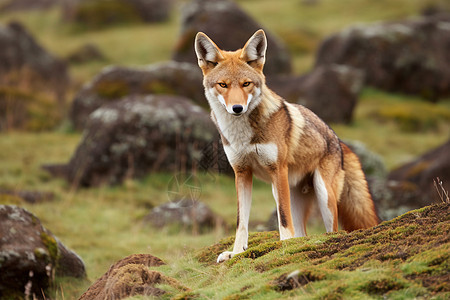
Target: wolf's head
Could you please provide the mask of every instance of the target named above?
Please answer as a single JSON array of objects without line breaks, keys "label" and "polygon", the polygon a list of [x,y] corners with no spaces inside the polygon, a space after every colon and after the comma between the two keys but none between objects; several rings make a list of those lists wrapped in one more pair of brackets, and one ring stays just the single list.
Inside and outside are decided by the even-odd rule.
[{"label": "wolf's head", "polygon": [[201,32],[198,33],[195,40],[195,51],[198,59],[198,63],[204,75],[204,81],[205,93],[209,102],[212,107],[218,102],[224,106],[227,112],[235,116],[239,116],[247,112],[252,103],[257,101],[261,94],[261,89],[265,82],[263,70],[267,45],[267,40],[263,30],[258,30],[247,42],[242,49],[237,50],[233,52],[221,50],[207,35]]}]

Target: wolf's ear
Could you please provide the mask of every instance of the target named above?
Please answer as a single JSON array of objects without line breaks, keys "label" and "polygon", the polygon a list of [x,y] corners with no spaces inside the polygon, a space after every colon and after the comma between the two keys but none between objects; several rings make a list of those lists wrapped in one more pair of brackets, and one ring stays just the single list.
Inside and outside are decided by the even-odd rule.
[{"label": "wolf's ear", "polygon": [[223,58],[219,48],[217,46],[207,35],[202,32],[198,32],[195,39],[195,50],[198,60],[198,65],[202,70],[205,75],[208,71],[216,66],[218,62],[222,60]]},{"label": "wolf's ear", "polygon": [[243,49],[240,58],[245,61],[251,66],[259,71],[263,72],[262,71],[264,65],[267,46],[267,40],[264,31],[261,29],[254,33],[252,37],[248,40]]}]

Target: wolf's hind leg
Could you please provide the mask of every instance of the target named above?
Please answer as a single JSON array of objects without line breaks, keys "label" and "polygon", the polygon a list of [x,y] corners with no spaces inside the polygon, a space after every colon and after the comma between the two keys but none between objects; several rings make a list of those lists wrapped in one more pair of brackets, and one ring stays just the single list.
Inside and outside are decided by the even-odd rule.
[{"label": "wolf's hind leg", "polygon": [[303,237],[307,235],[306,226],[307,220],[309,216],[310,211],[315,198],[312,182],[303,181],[290,189],[291,203],[291,210],[295,232],[295,237]]}]

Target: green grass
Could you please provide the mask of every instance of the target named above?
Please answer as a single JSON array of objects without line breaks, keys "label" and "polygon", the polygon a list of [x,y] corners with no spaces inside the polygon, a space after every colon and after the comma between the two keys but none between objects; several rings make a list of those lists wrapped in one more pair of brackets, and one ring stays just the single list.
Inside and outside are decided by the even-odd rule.
[{"label": "green grass", "polygon": [[[102,275],[112,263],[132,253],[150,253],[170,263],[160,269],[168,275],[173,276],[206,298],[250,296],[262,299],[281,297],[269,284],[274,279],[297,268],[310,267],[308,262],[296,263],[295,268],[284,264],[291,255],[300,259],[304,251],[326,241],[331,236],[314,234],[324,230],[318,226],[309,231],[314,235],[303,241],[279,243],[274,238],[272,246],[280,247],[255,261],[250,258],[240,258],[229,264],[206,267],[196,259],[199,249],[214,244],[224,237],[232,235],[236,216],[234,181],[227,177],[198,174],[202,185],[201,200],[206,203],[230,225],[229,231],[217,229],[203,235],[151,229],[141,221],[151,207],[167,201],[167,185],[173,174],[152,174],[142,180],[129,180],[118,186],[75,190],[63,180],[51,178],[40,166],[47,163],[64,163],[69,160],[81,138],[81,134],[61,130],[49,132],[33,133],[12,131],[0,133],[0,188],[7,189],[46,191],[56,194],[53,202],[34,204],[21,204],[39,217],[46,227],[84,259],[90,281]],[[109,64],[132,65],[143,65],[170,59],[179,31],[179,13],[176,9],[168,22],[160,24],[134,24],[93,31],[85,31],[61,22],[57,9],[46,12],[13,12],[0,15],[0,25],[15,20],[21,21],[43,46],[60,57],[65,57],[85,43],[95,43],[107,58],[107,62],[97,62],[70,65],[70,73],[74,81],[69,96],[73,95],[82,84],[90,80],[104,67]],[[350,125],[331,125],[342,139],[357,139],[365,143],[369,149],[382,155],[389,170],[447,141],[450,128],[450,100],[433,105],[413,97],[389,94],[371,89],[364,89],[357,107],[354,122]],[[344,1],[322,0],[316,6],[301,5],[299,0],[240,0],[239,4],[259,22],[286,42],[292,53],[295,72],[300,73],[311,69],[314,59],[314,53],[322,38],[354,23],[396,19],[416,15],[426,4],[440,1],[399,0],[395,1],[348,0]],[[318,298],[341,294],[355,298],[367,296],[360,290],[370,288],[369,282],[393,278],[394,283],[406,284],[388,266],[368,261],[371,271],[360,270],[354,273],[333,271],[329,264],[316,272],[326,272],[326,279],[281,295],[288,297]],[[252,230],[267,219],[275,206],[268,184],[255,181],[251,217]],[[75,299],[89,286],[89,282],[58,278],[53,293],[55,299]],[[419,258],[393,270],[409,274],[418,273],[431,268]],[[391,293],[392,298],[406,298],[423,294],[423,288],[410,284],[403,295]],[[345,253],[356,257],[364,247],[349,249],[330,264],[345,263]],[[361,289],[348,290],[342,282],[355,282]],[[273,267],[268,272],[260,272],[254,267],[264,268],[264,264]],[[0,198],[6,203],[17,199]],[[215,258],[218,254],[212,251],[211,256]],[[402,117],[407,112],[406,120]]]}]

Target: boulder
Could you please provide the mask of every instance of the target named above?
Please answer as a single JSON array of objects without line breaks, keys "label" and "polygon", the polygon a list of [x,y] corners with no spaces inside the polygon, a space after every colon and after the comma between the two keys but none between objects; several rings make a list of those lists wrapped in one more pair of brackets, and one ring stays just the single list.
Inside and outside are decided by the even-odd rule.
[{"label": "boulder", "polygon": [[329,37],[323,41],[317,53],[316,66],[335,64],[342,64],[363,70],[365,74],[366,84],[388,91],[417,95],[433,101],[450,96],[450,51],[448,51],[450,43],[450,14],[438,14],[404,21],[353,26]]},{"label": "boulder", "polygon": [[39,219],[25,209],[16,206],[0,205],[0,299],[21,299],[28,296],[32,299],[42,299],[43,294],[54,281],[54,276],[67,276],[79,278],[84,278],[86,275],[84,264],[80,257],[63,245],[50,231],[43,227]]},{"label": "boulder", "polygon": [[[435,187],[433,181],[437,181],[438,176],[442,182],[444,190],[450,191],[450,140],[444,144],[424,154],[415,160],[391,171],[388,176],[388,181],[389,187],[393,194],[392,208],[399,207],[405,207],[409,209],[419,208],[430,204],[434,202],[442,202]],[[442,192],[442,188],[438,187],[438,191]]]},{"label": "boulder", "polygon": [[157,285],[162,284],[181,291],[188,291],[188,289],[172,278],[164,275],[158,271],[150,270],[149,267],[158,267],[165,264],[162,260],[149,254],[133,254],[113,264],[108,271],[97,280],[78,300],[117,300],[139,295],[145,296],[160,297],[167,292]]},{"label": "boulder", "polygon": [[90,82],[85,85],[77,94],[74,99],[70,110],[69,117],[75,128],[79,130],[86,126],[89,114],[104,104],[110,103],[118,100],[125,96],[132,95],[163,94],[180,95],[191,99],[201,106],[207,107],[207,101],[204,95],[201,72],[197,65],[187,63],[165,62],[138,68],[124,67],[114,66],[105,68]]},{"label": "boulder", "polygon": [[67,0],[64,2],[62,15],[64,20],[79,23],[84,28],[97,29],[117,24],[137,22],[146,22],[150,23],[166,21],[169,18],[173,2],[173,0]]},{"label": "boulder", "polygon": [[[181,32],[173,54],[173,59],[177,61],[197,63],[197,59],[194,50],[194,39],[197,32],[201,31],[205,33],[214,40],[221,49],[228,50],[236,50],[243,47],[246,41],[259,29],[263,27],[259,24],[239,7],[235,2],[227,0],[194,0],[187,3],[182,10],[182,19]],[[289,53],[283,43],[267,30],[265,30],[268,41],[268,49],[266,62],[264,69],[266,76],[271,76],[277,74],[290,74],[292,67]]]},{"label": "boulder", "polygon": [[362,72],[350,67],[339,65],[332,65],[328,66],[319,66],[308,73],[300,76],[280,76],[268,78],[268,86],[274,91],[285,99],[290,102],[301,104],[310,109],[326,122],[339,123],[347,123],[351,122],[354,108],[356,104],[363,80]]},{"label": "boulder", "polygon": [[7,87],[28,85],[35,88],[39,88],[39,91],[46,90],[53,92],[58,100],[62,101],[69,82],[69,77],[66,64],[61,60],[51,54],[38,44],[28,31],[19,23],[13,22],[5,26],[0,26],[0,86],[7,86]]},{"label": "boulder", "polygon": [[128,96],[119,101],[104,105],[90,115],[82,140],[67,167],[69,181],[76,185],[87,186],[97,185],[102,183],[113,184],[119,183],[126,178],[141,177],[153,171],[177,172],[194,168],[214,167],[204,163],[203,157],[205,152],[212,157],[216,154],[205,151],[218,139],[218,133],[209,116],[203,109],[188,99],[180,96],[157,95],[139,96]]},{"label": "boulder", "polygon": [[219,219],[206,204],[205,204],[195,199],[188,197],[186,198],[172,201],[153,208],[149,214],[145,217],[144,221],[156,228],[162,228],[173,227],[179,229],[191,229],[195,234],[199,231],[202,232],[213,229],[217,223],[222,223]]}]

